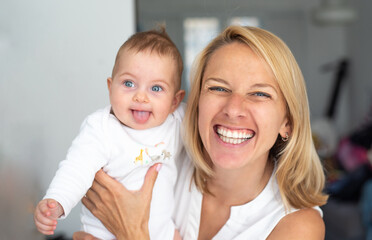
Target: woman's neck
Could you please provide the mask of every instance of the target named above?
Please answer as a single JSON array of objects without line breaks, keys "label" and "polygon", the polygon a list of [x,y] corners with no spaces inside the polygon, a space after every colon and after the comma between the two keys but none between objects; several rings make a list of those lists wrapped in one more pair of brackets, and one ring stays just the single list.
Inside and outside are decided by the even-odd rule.
[{"label": "woman's neck", "polygon": [[242,205],[251,201],[257,197],[266,186],[271,176],[273,169],[274,165],[272,161],[268,160],[263,166],[246,166],[245,168],[230,170],[223,169],[215,167],[214,170],[215,174],[212,178],[207,180],[207,185],[209,190],[216,199],[216,201],[226,204],[230,206]]}]

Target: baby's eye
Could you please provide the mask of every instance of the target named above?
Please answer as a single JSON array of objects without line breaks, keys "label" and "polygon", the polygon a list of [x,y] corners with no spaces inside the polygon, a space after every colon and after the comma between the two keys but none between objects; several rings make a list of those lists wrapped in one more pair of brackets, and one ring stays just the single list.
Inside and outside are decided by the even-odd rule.
[{"label": "baby's eye", "polygon": [[134,83],[132,81],[126,80],[125,82],[124,80],[124,85],[127,87],[131,88],[134,87]]},{"label": "baby's eye", "polygon": [[252,94],[259,97],[264,97],[268,98],[272,97],[268,94],[263,92],[256,92]]},{"label": "baby's eye", "polygon": [[160,86],[156,85],[152,87],[151,90],[155,92],[159,92],[163,90],[164,89]]},{"label": "baby's eye", "polygon": [[209,87],[209,90],[212,91],[223,92],[227,92],[228,90],[222,87],[216,86],[212,87]]}]

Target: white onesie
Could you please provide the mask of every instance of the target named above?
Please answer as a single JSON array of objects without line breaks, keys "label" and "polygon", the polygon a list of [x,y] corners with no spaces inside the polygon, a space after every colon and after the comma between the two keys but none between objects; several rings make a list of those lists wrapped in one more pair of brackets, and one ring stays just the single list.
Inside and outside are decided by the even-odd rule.
[{"label": "white onesie", "polygon": [[[174,163],[183,148],[182,138],[180,133],[186,104],[181,103],[177,110],[168,116],[165,122],[161,125],[150,129],[136,130],[129,128],[120,123],[114,115],[110,113],[111,106],[97,111],[86,118],[81,127],[79,134],[72,143],[65,160],[60,163],[59,168],[48,189],[45,198],[55,199],[63,206],[65,218],[74,206],[80,201],[92,184],[96,172],[101,168],[111,176],[119,181],[130,190],[136,190],[142,186],[146,172],[150,166],[157,162],[164,163],[154,186],[150,212],[149,229],[151,239],[173,239],[175,228],[172,218],[172,212],[174,205],[174,188],[177,176],[177,169]],[[83,206],[81,218],[83,230],[101,239],[112,239],[116,238]]]}]

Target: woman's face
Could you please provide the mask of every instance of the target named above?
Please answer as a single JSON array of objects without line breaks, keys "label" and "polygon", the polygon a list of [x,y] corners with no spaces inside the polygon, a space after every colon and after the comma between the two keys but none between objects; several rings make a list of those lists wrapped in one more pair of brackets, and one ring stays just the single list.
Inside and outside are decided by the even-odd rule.
[{"label": "woman's face", "polygon": [[233,43],[224,46],[215,51],[209,60],[204,72],[199,103],[199,131],[202,141],[214,168],[237,169],[242,167],[266,164],[268,157],[269,151],[274,144],[280,132],[283,137],[290,129],[286,115],[285,103],[278,85],[268,65],[247,46],[240,43]]}]

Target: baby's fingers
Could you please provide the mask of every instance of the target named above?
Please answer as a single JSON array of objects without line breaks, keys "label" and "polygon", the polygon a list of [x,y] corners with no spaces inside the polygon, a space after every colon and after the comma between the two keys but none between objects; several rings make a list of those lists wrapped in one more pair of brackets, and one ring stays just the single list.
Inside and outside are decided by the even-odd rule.
[{"label": "baby's fingers", "polygon": [[45,217],[41,214],[35,214],[34,218],[35,224],[39,232],[46,235],[50,235],[54,234],[54,231],[56,228],[57,221],[56,220],[52,220]]},{"label": "baby's fingers", "polygon": [[52,226],[48,225],[45,225],[41,223],[36,221],[35,223],[37,228],[39,232],[45,235],[53,235],[54,233],[55,228],[56,230],[56,225]]},{"label": "baby's fingers", "polygon": [[50,208],[45,202],[43,203],[42,203],[37,206],[37,210],[39,210],[41,214],[47,217],[51,216],[52,213]]},{"label": "baby's fingers", "polygon": [[57,220],[53,219],[50,218],[44,215],[38,207],[35,211],[34,218],[36,226],[38,222],[39,223],[43,225],[50,226],[56,226],[57,224]]},{"label": "baby's fingers", "polygon": [[56,208],[57,206],[57,202],[53,199],[44,199],[47,200],[47,204],[48,208]]}]

